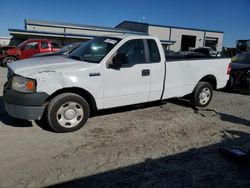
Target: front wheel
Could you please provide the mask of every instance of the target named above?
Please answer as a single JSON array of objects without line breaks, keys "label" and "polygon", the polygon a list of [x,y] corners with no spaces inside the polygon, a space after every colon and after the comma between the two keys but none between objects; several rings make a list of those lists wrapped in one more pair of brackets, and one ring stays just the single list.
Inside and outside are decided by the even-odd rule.
[{"label": "front wheel", "polygon": [[47,117],[49,125],[51,126],[54,131],[59,133],[70,132],[75,131],[81,128],[87,122],[90,112],[89,106],[86,100],[80,96],[76,94],[72,93],[64,93],[57,96],[53,99],[51,101],[48,107],[47,113]]},{"label": "front wheel", "polygon": [[192,94],[192,96],[191,101],[193,106],[198,107],[204,107],[208,106],[212,98],[213,94],[213,89],[210,83],[206,82],[199,82],[196,86]]}]

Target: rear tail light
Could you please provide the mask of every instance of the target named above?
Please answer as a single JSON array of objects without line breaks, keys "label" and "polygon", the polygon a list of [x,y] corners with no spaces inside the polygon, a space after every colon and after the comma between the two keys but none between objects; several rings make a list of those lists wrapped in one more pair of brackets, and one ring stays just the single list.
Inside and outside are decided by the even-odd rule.
[{"label": "rear tail light", "polygon": [[229,63],[228,66],[227,71],[227,75],[230,75],[231,71],[231,63]]}]

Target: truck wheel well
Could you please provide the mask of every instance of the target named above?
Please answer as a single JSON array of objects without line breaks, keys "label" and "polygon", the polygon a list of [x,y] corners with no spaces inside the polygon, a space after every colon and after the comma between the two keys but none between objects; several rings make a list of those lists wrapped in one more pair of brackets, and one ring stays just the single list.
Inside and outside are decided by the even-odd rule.
[{"label": "truck wheel well", "polygon": [[215,77],[216,76],[210,75],[208,75],[204,77],[198,82],[204,81],[202,82],[207,82],[211,84],[214,90],[218,89],[217,88],[217,81]]},{"label": "truck wheel well", "polygon": [[11,56],[7,56],[3,59],[8,58],[16,58],[14,59],[19,60],[19,57],[14,55],[9,55]]},{"label": "truck wheel well", "polygon": [[69,88],[65,88],[58,90],[51,95],[50,96],[47,100],[48,101],[49,101],[58,95],[64,93],[69,92],[77,94],[83,97],[84,97],[84,99],[88,102],[90,109],[91,112],[93,112],[97,110],[96,102],[93,96],[87,91],[81,88],[73,87]]}]

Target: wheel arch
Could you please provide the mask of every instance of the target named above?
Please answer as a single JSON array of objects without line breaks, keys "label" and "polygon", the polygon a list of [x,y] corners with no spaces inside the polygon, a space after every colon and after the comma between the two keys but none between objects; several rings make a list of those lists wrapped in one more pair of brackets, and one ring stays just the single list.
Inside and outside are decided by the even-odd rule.
[{"label": "wheel arch", "polygon": [[20,59],[16,56],[14,55],[11,55],[4,57],[1,62],[2,66],[7,67],[7,64],[6,59],[11,58],[15,58],[13,59],[18,60]]},{"label": "wheel arch", "polygon": [[217,88],[217,80],[215,76],[211,74],[205,76],[201,79],[200,79],[198,83],[204,81],[202,82],[207,82],[211,84],[214,90],[218,89]]},{"label": "wheel arch", "polygon": [[8,58],[16,58],[14,59],[19,60],[19,56],[17,55],[9,55],[7,56],[3,59]]},{"label": "wheel arch", "polygon": [[47,101],[45,102],[48,102],[54,98],[55,97],[59,95],[59,94],[66,93],[68,92],[77,94],[83,97],[84,97],[84,99],[88,102],[90,109],[91,112],[93,112],[97,110],[97,107],[96,102],[92,94],[86,90],[81,88],[75,87],[72,87],[68,88],[63,88],[56,91],[48,97]]}]

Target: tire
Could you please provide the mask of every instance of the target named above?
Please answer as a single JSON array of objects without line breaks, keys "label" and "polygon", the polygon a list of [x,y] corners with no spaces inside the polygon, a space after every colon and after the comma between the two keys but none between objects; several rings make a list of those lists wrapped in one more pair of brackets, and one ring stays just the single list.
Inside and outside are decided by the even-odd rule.
[{"label": "tire", "polygon": [[191,98],[191,102],[194,107],[204,107],[208,106],[211,101],[211,100],[213,96],[213,88],[211,84],[207,82],[199,82],[196,86],[192,94]]},{"label": "tire", "polygon": [[89,106],[86,100],[80,96],[76,94],[72,93],[64,93],[59,95],[52,99],[48,106],[47,113],[47,119],[49,124],[54,131],[58,133],[72,132],[82,128],[89,118],[90,110]]},{"label": "tire", "polygon": [[247,86],[246,93],[248,95],[250,95],[250,80],[248,78],[247,82]]},{"label": "tire", "polygon": [[230,76],[226,86],[225,89],[225,91],[230,93],[233,92],[234,88],[234,81],[232,76]]},{"label": "tire", "polygon": [[17,59],[17,58],[10,56],[12,57],[7,57],[3,59],[2,63],[3,67],[7,67],[8,64],[13,62],[18,60]]}]

